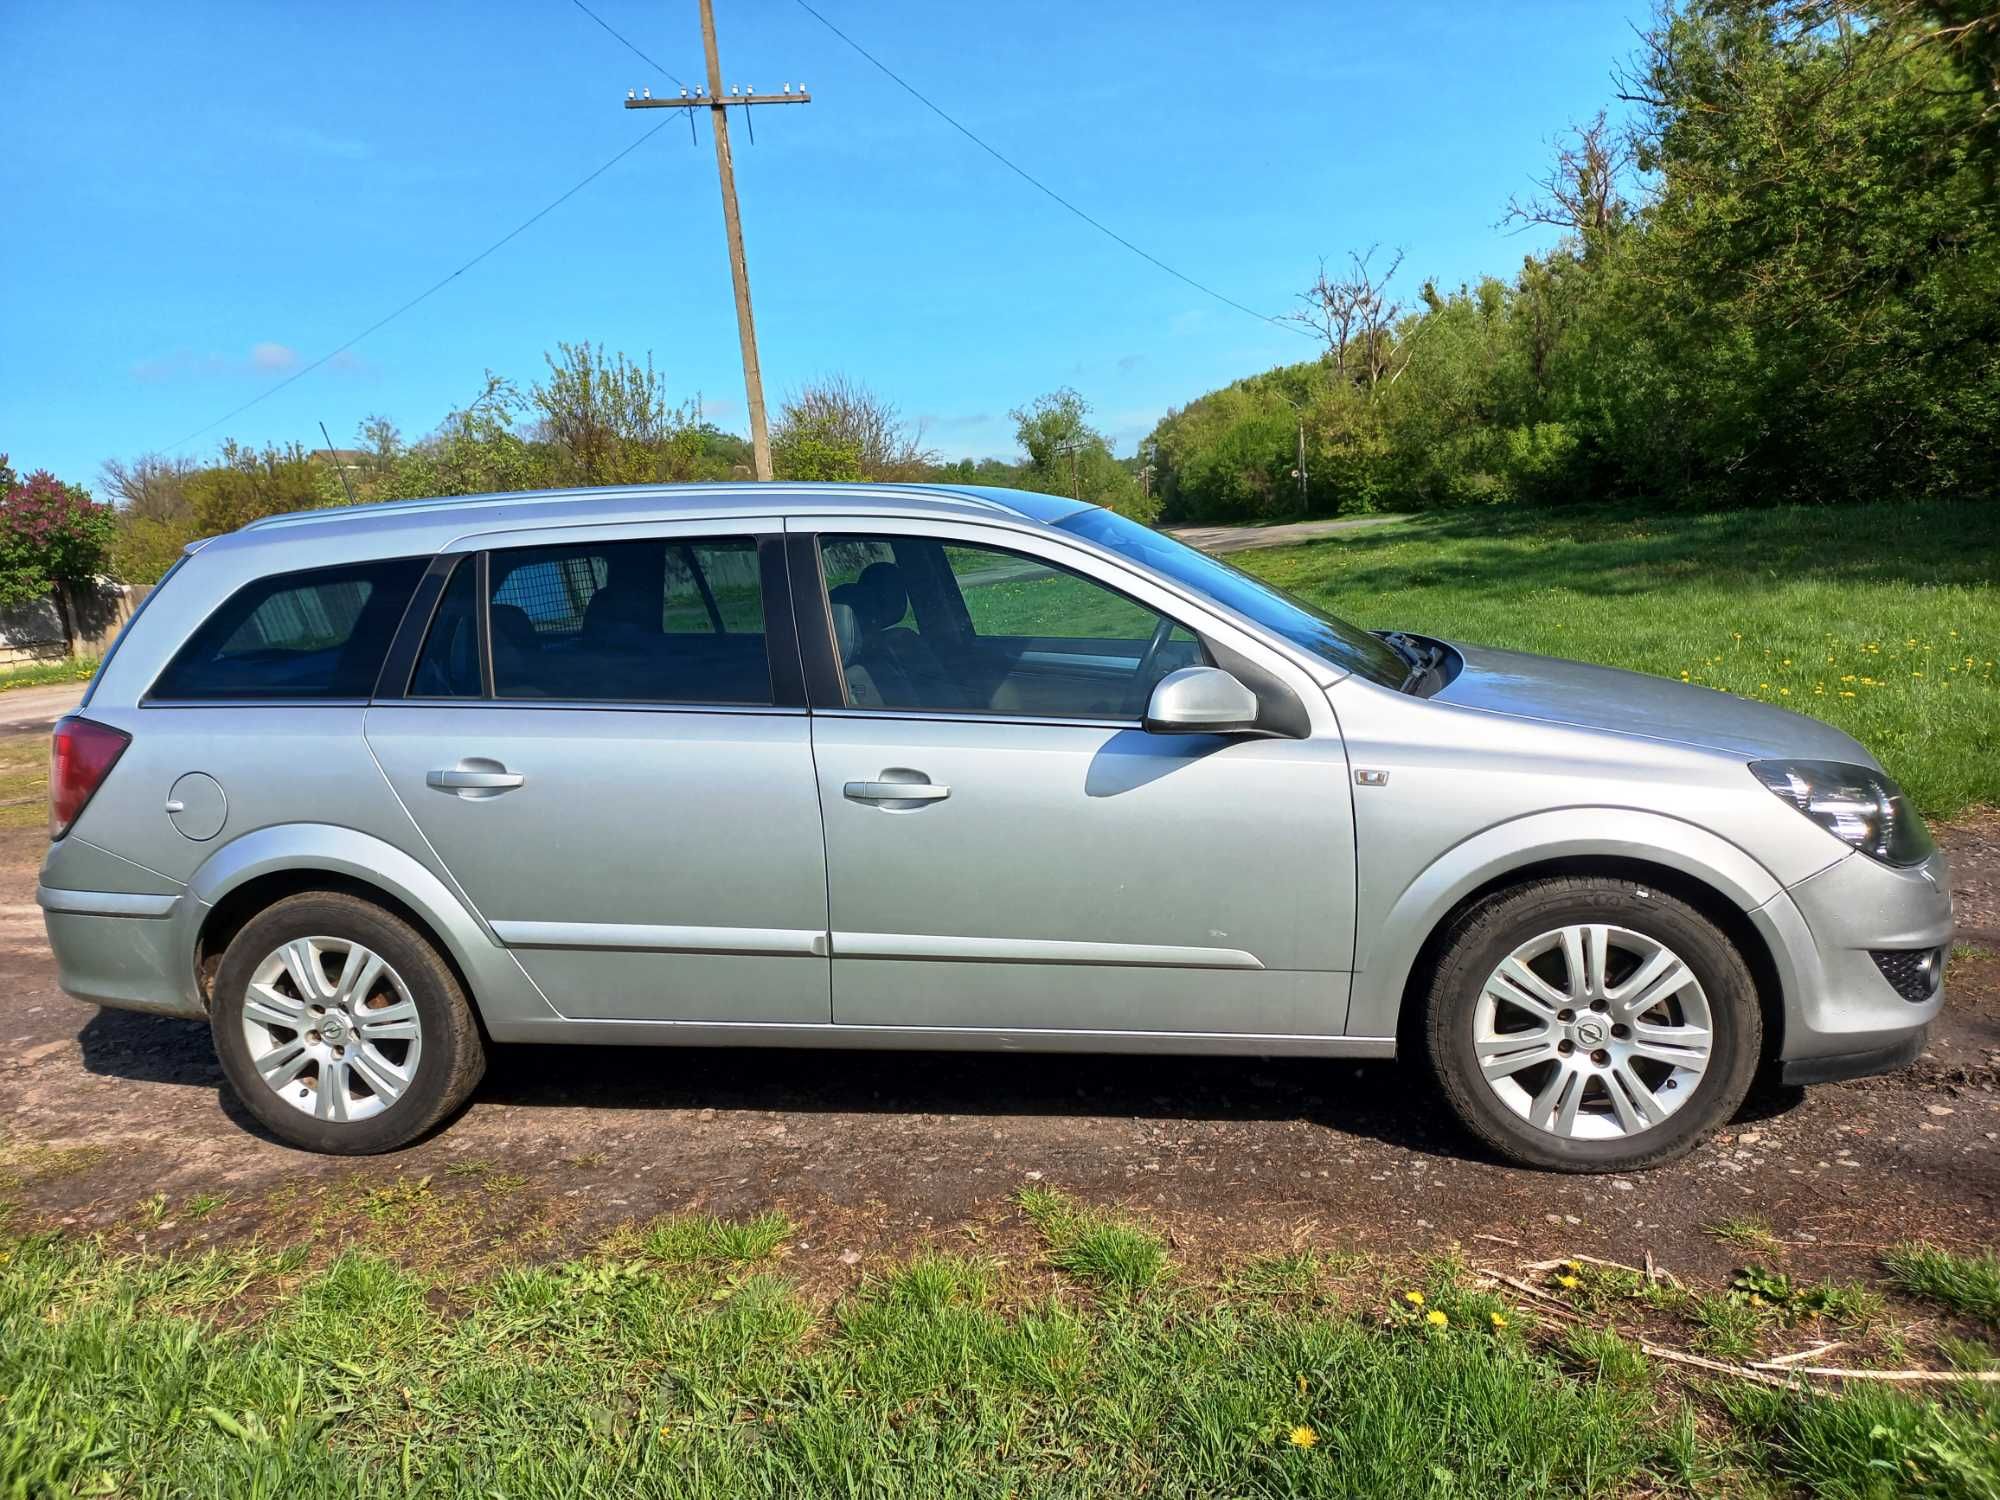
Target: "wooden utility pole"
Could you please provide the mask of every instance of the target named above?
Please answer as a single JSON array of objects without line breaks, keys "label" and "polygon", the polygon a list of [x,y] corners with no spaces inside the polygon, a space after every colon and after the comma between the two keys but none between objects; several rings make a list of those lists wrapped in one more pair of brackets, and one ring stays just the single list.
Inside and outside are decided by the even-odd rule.
[{"label": "wooden utility pole", "polygon": [[773,476],[761,373],[728,131],[727,110],[735,106],[810,103],[810,97],[801,84],[796,92],[787,84],[782,93],[759,95],[749,90],[724,97],[711,0],[698,0],[706,60],[707,87],[671,100],[628,96],[625,108],[707,108],[710,112],[721,191],[747,395],[755,476],[758,481],[770,481]]}]

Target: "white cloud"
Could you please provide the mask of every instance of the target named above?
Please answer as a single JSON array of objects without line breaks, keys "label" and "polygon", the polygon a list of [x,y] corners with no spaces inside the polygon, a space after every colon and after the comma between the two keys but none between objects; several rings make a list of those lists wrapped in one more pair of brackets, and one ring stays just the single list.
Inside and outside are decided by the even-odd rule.
[{"label": "white cloud", "polygon": [[[185,348],[135,361],[130,368],[134,379],[150,383],[228,378],[280,376],[297,370],[304,361],[295,347],[271,339],[254,342],[244,354],[216,352],[197,353]],[[345,350],[326,363],[328,371],[349,375],[372,374],[375,368],[361,356]]]}]

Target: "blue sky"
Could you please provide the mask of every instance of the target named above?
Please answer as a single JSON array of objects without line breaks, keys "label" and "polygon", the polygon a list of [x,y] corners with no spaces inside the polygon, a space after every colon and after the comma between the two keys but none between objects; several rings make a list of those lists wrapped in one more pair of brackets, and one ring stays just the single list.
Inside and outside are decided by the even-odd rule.
[{"label": "blue sky", "polygon": [[[476,392],[486,368],[529,383],[555,341],[588,339],[655,360],[676,400],[699,395],[711,420],[742,431],[746,418],[711,144],[676,113],[621,110],[628,86],[677,91],[565,0],[406,4],[122,4],[13,0],[0,6],[0,57],[10,98],[0,121],[0,448],[19,466],[92,482],[103,459],[166,450],[428,287],[663,119],[670,127],[511,243],[337,360],[177,451],[207,455],[221,438],[317,442],[319,420],[343,443],[366,414],[384,413],[414,438]],[[1187,274],[1262,312],[1285,312],[1319,260],[1376,243],[1407,252],[1401,289],[1510,271],[1544,238],[1495,228],[1509,196],[1543,165],[1551,136],[1601,107],[1646,6],[1613,0],[1471,3],[921,5],[900,0],[814,0],[831,21],[1060,193]],[[1074,385],[1124,453],[1171,404],[1308,351],[1309,342],[1203,297],[1070,217],[921,107],[789,0],[716,0],[726,83],[810,85],[811,107],[759,111],[756,146],[734,131],[744,222],[769,399],[821,372],[846,371],[899,404],[947,457],[1012,453],[1011,409],[1045,390]],[[600,16],[690,83],[702,70],[695,0],[588,0]]]}]

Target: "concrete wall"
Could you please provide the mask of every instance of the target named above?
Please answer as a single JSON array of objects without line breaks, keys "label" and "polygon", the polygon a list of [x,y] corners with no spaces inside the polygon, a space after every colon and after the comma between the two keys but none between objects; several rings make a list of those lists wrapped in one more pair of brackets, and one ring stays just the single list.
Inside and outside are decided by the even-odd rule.
[{"label": "concrete wall", "polygon": [[[45,598],[34,603],[0,613],[0,667],[63,659],[66,653],[63,624],[53,598]],[[77,648],[80,655],[97,656],[107,650],[124,624],[151,590],[152,585],[123,585],[104,580],[95,594],[80,602],[78,609],[80,637]]]}]

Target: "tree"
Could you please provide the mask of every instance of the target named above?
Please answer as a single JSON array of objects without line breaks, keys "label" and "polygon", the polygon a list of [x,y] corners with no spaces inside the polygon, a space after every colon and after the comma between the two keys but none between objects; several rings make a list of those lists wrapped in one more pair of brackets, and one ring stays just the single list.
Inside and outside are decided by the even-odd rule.
[{"label": "tree", "polygon": [[860,382],[836,373],[786,394],[771,436],[777,476],[792,479],[904,481],[921,479],[935,464],[936,456],[922,446],[923,426],[906,423],[897,407]]},{"label": "tree", "polygon": [[1077,391],[1066,387],[1044,395],[1010,413],[1016,423],[1017,439],[1030,458],[1022,482],[1029,488],[1072,497],[1108,507],[1143,521],[1150,521],[1158,512],[1157,502],[1142,489],[1135,473],[1114,458],[1107,438],[1088,424],[1089,404]]},{"label": "tree", "polygon": [[1389,296],[1388,289],[1403,261],[1403,251],[1396,251],[1386,270],[1376,275],[1369,266],[1379,246],[1373,246],[1365,253],[1349,252],[1349,271],[1345,278],[1330,278],[1323,258],[1314,283],[1299,295],[1307,310],[1288,315],[1289,319],[1311,329],[1327,346],[1327,356],[1343,383],[1353,374],[1372,388],[1389,372],[1394,352],[1393,330],[1404,306]]},{"label": "tree", "polygon": [[620,352],[607,361],[601,344],[559,342],[557,354],[544,354],[549,378],[531,388],[530,406],[541,414],[541,436],[552,449],[558,484],[605,485],[653,482],[683,478],[703,445],[692,432],[697,424],[691,408],[668,406],[664,384],[648,353],[643,367]]},{"label": "tree", "polygon": [[185,482],[198,466],[190,459],[147,454],[128,463],[114,458],[106,461],[101,468],[103,487],[116,497],[115,503],[124,516],[171,522],[191,522],[192,510],[185,492]]},{"label": "tree", "polygon": [[2000,312],[2000,250],[1991,156],[2000,108],[1993,91],[1997,19],[1963,4],[1873,0],[1686,0],[1656,22],[1621,85],[1638,109],[1633,138],[1638,165],[1657,183],[1636,237],[1626,236],[1611,266],[1622,328],[1647,355],[1640,379],[1608,394],[1635,443],[1645,482],[1734,500],[1821,499],[1848,494],[1988,493],[2000,479]]},{"label": "tree", "polygon": [[1587,256],[1599,255],[1613,236],[1631,220],[1631,207],[1624,195],[1623,182],[1635,165],[1635,149],[1629,134],[1609,126],[1606,111],[1600,110],[1589,124],[1577,127],[1556,143],[1556,157],[1551,169],[1534,183],[1538,191],[1528,199],[1510,198],[1504,222],[1520,225],[1543,225],[1559,228],[1577,236]]},{"label": "tree", "polygon": [[92,590],[105,567],[116,524],[112,508],[95,502],[84,488],[65,484],[43,469],[20,481],[0,454],[0,479],[8,483],[0,500],[0,607],[14,607],[53,594],[63,627],[67,652],[74,656],[79,635],[78,606],[83,595]]},{"label": "tree", "polygon": [[222,446],[218,464],[189,473],[182,484],[197,535],[212,535],[236,530],[263,517],[320,507],[341,499],[336,481],[330,492],[322,486],[322,478],[330,478],[299,442],[255,450],[227,439]]},{"label": "tree", "polygon": [[525,440],[515,427],[516,419],[530,408],[513,383],[489,370],[485,372],[480,392],[463,407],[450,412],[433,436],[396,454],[381,480],[370,482],[367,499],[386,500],[505,492],[548,488],[556,483],[547,454]]}]

